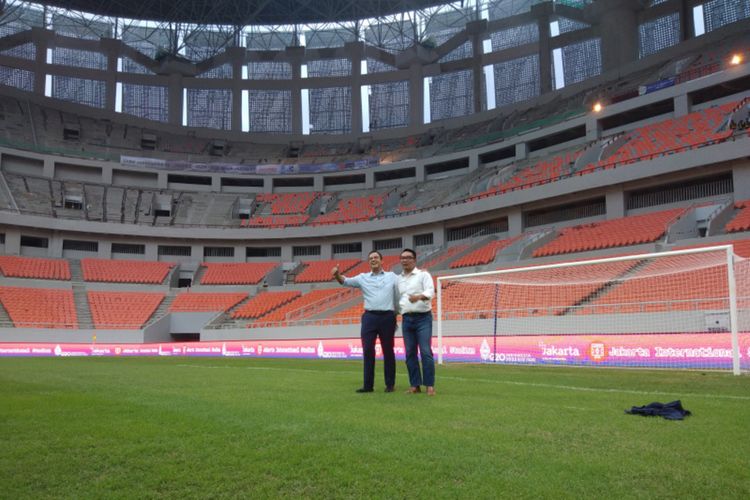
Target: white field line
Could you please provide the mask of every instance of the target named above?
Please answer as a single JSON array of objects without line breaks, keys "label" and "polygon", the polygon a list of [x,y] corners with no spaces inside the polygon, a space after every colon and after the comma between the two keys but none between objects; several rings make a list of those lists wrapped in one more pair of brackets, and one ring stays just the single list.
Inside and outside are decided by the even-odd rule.
[{"label": "white field line", "polygon": [[[674,395],[674,392],[658,391],[647,391],[613,388],[603,388],[563,385],[557,384],[540,383],[490,379],[460,377],[441,375],[438,380],[448,380],[471,383],[478,383],[496,384],[564,390],[582,392],[645,395]],[[174,366],[187,368],[228,369],[271,371],[336,374],[350,376],[354,374],[361,375],[361,370],[354,371],[338,370],[326,370],[295,368],[260,367],[248,366],[240,367],[236,366],[202,365],[179,364]],[[750,396],[723,395],[700,393],[681,393],[681,398],[690,397],[698,397],[710,399],[718,399],[750,401]]]}]

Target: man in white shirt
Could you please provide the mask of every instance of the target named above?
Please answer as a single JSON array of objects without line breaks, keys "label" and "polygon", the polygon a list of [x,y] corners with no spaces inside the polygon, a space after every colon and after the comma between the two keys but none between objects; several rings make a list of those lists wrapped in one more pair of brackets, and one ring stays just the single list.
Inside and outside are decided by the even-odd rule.
[{"label": "man in white shirt", "polygon": [[[435,293],[433,280],[429,272],[416,268],[416,252],[408,248],[401,251],[400,258],[402,272],[398,277],[397,285],[399,300],[399,310],[402,316],[402,333],[404,342],[406,363],[410,382],[410,387],[407,392],[413,394],[421,392],[421,386],[425,384],[427,395],[435,395],[434,385],[435,371],[434,360],[431,346],[432,332],[432,324],[431,301]],[[421,356],[422,365],[421,371],[417,351]]]}]

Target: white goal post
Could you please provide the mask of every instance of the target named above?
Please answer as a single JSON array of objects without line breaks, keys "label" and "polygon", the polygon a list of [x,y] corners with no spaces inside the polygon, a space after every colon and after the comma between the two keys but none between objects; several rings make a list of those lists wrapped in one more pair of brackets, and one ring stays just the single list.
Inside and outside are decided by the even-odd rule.
[{"label": "white goal post", "polygon": [[731,244],[672,251],[538,265],[437,278],[437,357],[440,364],[447,360],[518,364],[647,367],[660,368],[731,369],[735,375],[750,369],[750,260],[736,256]]}]

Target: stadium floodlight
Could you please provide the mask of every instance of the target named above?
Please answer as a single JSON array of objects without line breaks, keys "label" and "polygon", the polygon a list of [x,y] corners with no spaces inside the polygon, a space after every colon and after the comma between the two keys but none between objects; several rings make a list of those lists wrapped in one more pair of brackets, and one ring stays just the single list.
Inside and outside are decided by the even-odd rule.
[{"label": "stadium floodlight", "polygon": [[483,362],[518,364],[548,364],[669,368],[730,369],[738,375],[750,365],[750,260],[736,256],[731,245],[717,246],[505,269],[478,273],[438,277],[437,304],[437,361],[442,364],[445,341],[461,338],[465,346],[474,342]]}]

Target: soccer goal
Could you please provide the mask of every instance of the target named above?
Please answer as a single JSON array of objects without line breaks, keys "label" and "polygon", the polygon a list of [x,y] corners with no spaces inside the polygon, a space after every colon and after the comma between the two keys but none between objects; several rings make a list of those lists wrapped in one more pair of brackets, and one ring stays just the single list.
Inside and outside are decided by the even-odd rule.
[{"label": "soccer goal", "polygon": [[737,375],[750,367],[750,260],[736,256],[731,245],[514,268],[488,272],[438,277],[437,297],[437,354],[439,363],[448,360],[478,361],[491,363],[713,369],[730,369]]}]

